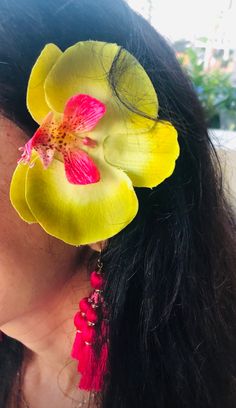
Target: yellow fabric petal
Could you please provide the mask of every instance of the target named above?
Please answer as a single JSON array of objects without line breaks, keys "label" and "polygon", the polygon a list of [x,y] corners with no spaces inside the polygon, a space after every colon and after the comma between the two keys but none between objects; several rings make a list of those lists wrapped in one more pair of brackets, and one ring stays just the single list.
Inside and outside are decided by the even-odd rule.
[{"label": "yellow fabric petal", "polygon": [[[109,128],[109,133],[123,133],[134,126],[142,128],[144,123],[146,127],[148,122],[136,113],[130,111],[129,107],[133,107],[136,111],[141,111],[153,117],[157,117],[158,105],[156,93],[151,81],[143,68],[135,58],[127,51],[123,49],[116,44],[93,41],[87,41],[83,42],[79,42],[66,50],[50,71],[45,82],[45,98],[52,111],[63,112],[66,101],[72,96],[79,93],[91,95],[105,104],[107,109],[104,117],[99,123],[94,132],[96,139],[104,137]],[[111,69],[115,71],[113,81],[117,93],[128,107],[121,103],[115,92],[114,93],[108,79],[109,73]],[[119,53],[119,59],[116,58]]]},{"label": "yellow fabric petal", "polygon": [[110,166],[104,162],[99,164],[99,168],[101,175],[101,180],[97,183],[86,185],[74,185],[69,183],[65,176],[64,164],[58,160],[54,160],[48,169],[44,170],[39,159],[36,159],[34,168],[29,169],[27,174],[26,191],[26,197],[28,205],[40,224],[47,233],[58,238],[69,244],[76,245],[86,244],[109,238],[117,233],[130,223],[137,213],[138,207],[138,201],[130,180],[124,172]]},{"label": "yellow fabric petal", "polygon": [[177,138],[177,131],[169,122],[163,121],[155,124],[151,130],[145,133],[141,133],[137,130],[137,134],[132,134],[112,135],[107,137],[104,142],[104,150],[105,160],[114,166],[123,169],[128,175],[132,181],[134,186],[139,187],[153,187],[159,184],[173,173],[175,166],[175,162],[179,155],[179,146]]},{"label": "yellow fabric petal", "polygon": [[52,44],[47,44],[42,51],[32,69],[30,77],[28,84],[27,93],[27,107],[31,115],[37,123],[41,124],[41,123],[50,110],[46,102],[45,98],[44,85],[45,79],[53,66],[60,56],[61,56],[62,52],[56,45]]},{"label": "yellow fabric petal", "polygon": [[19,163],[17,166],[13,174],[10,186],[10,200],[13,206],[23,220],[29,223],[33,223],[37,221],[31,212],[26,201],[25,196],[25,186],[26,176],[30,166]]}]

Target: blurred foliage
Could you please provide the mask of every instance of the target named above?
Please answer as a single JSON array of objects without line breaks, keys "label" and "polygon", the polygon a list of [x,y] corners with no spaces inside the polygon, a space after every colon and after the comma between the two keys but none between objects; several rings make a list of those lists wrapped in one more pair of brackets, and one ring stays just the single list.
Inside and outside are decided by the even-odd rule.
[{"label": "blurred foliage", "polygon": [[202,50],[198,50],[188,46],[184,52],[177,52],[178,59],[190,78],[194,86],[205,111],[207,121],[209,127],[218,128],[220,127],[220,119],[222,116],[222,111],[229,111],[230,115],[235,112],[235,129],[236,127],[236,88],[232,85],[231,75],[227,72],[218,68],[214,68],[210,70],[204,70],[204,64],[203,55],[201,55]]}]

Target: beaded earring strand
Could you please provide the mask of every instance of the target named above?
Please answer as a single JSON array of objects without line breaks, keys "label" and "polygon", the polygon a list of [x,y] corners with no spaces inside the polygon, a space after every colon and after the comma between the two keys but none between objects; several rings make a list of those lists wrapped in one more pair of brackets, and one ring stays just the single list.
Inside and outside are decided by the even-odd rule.
[{"label": "beaded earring strand", "polygon": [[[88,297],[81,299],[79,303],[79,310],[74,317],[74,322],[76,329],[76,335],[71,353],[71,357],[79,361],[78,366],[78,370],[81,374],[81,378],[78,387],[88,391],[100,391],[102,388],[104,377],[107,371],[108,351],[108,311],[102,294],[104,285],[104,274],[102,270],[103,264],[101,260],[101,252],[98,260],[96,269],[91,273],[90,280],[93,290]],[[96,340],[100,346],[100,353],[98,357],[94,347]],[[95,328],[97,325],[97,331]]]}]

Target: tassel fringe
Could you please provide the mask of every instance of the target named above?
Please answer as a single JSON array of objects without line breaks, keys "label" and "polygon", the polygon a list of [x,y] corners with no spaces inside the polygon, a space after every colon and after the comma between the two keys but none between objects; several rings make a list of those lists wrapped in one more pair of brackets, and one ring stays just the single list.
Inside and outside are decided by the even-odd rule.
[{"label": "tassel fringe", "polygon": [[[77,312],[74,318],[74,323],[77,330],[71,353],[71,357],[78,360],[78,364],[77,369],[81,376],[78,386],[81,389],[88,391],[101,391],[103,385],[104,377],[107,371],[108,351],[108,325],[107,312],[102,294],[104,281],[100,271],[93,271],[90,278],[93,289],[89,297],[83,298],[79,303],[80,310]],[[99,343],[101,346],[100,354],[97,355],[94,348],[96,333],[95,327],[93,327],[99,323],[101,328],[98,338]]]}]

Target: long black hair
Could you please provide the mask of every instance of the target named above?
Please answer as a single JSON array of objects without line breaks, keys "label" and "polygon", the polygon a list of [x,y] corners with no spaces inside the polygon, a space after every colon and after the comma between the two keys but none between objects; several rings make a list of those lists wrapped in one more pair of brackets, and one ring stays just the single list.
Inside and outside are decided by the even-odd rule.
[{"label": "long black hair", "polygon": [[[0,105],[2,112],[32,136],[35,125],[25,107],[25,94],[30,71],[35,60],[46,43],[52,42],[64,49],[78,41],[91,39],[117,43],[135,55],[148,73],[155,87],[160,103],[159,118],[171,121],[178,131],[181,153],[172,176],[154,189],[137,188],[139,211],[134,221],[109,241],[103,256],[104,269],[106,276],[105,297],[110,307],[110,348],[109,361],[110,369],[101,397],[101,408],[228,408],[236,405],[236,288],[235,277],[236,257],[235,216],[224,194],[220,164],[216,152],[208,135],[203,112],[190,81],[182,71],[170,46],[143,18],[135,13],[121,0],[40,0],[7,0],[0,3]],[[22,361],[23,345],[14,339],[5,336],[0,348],[0,408],[5,408],[15,374]],[[121,66],[117,61],[109,75],[110,82],[113,87]]]}]

